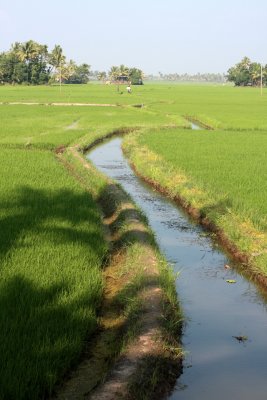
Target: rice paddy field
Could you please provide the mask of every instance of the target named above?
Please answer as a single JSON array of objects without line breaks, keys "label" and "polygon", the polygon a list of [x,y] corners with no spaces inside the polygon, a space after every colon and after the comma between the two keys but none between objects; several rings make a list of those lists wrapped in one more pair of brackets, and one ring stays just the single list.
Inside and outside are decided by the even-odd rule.
[{"label": "rice paddy field", "polygon": [[266,88],[263,92],[263,96],[260,95],[260,88],[241,88],[213,84],[201,85],[166,83],[158,84],[148,83],[143,86],[134,86],[131,95],[127,94],[125,85],[120,86],[118,91],[117,86],[92,84],[86,85],[69,85],[63,86],[61,92],[58,86],[28,87],[16,86],[12,87],[4,86],[0,88],[0,103],[17,102],[37,102],[42,104],[65,103],[110,104],[120,106],[143,105],[150,116],[150,123],[153,123],[153,118],[157,119],[160,114],[170,122],[174,119],[173,123],[177,123],[177,117],[187,115],[192,116],[216,128],[243,130],[267,129],[266,101]]},{"label": "rice paddy field", "polygon": [[227,206],[239,211],[242,218],[251,220],[258,229],[267,230],[267,204],[266,200],[267,188],[267,156],[266,133],[259,131],[253,133],[253,141],[250,132],[218,131],[213,132],[209,131],[191,132],[180,130],[169,130],[167,134],[163,132],[149,134],[140,138],[140,143],[147,146],[172,165],[174,169],[183,173],[190,179],[190,184],[204,192],[213,193],[214,203],[224,201]]},{"label": "rice paddy field", "polygon": [[[103,294],[102,266],[108,249],[104,238],[100,212],[95,201],[106,183],[100,179],[96,190],[94,181],[85,188],[69,173],[53,151],[60,146],[66,147],[81,143],[85,145],[106,134],[124,127],[142,127],[137,137],[126,139],[126,152],[139,169],[140,158],[144,161],[143,173],[163,182],[163,177],[156,173],[160,168],[171,188],[181,192],[196,206],[211,213],[213,217],[242,249],[256,254],[255,259],[266,275],[267,197],[267,90],[261,97],[258,88],[235,88],[230,86],[157,84],[148,84],[134,88],[130,96],[123,87],[96,84],[56,87],[34,87],[4,86],[0,87],[0,273],[0,359],[0,399],[33,399],[42,398],[52,392],[55,385],[79,357],[86,341],[93,335],[97,326],[97,315]],[[213,131],[193,131],[189,129],[188,116],[217,129]],[[74,105],[50,105],[56,103],[71,103],[110,104],[106,107]],[[33,105],[10,103],[39,103]]]},{"label": "rice paddy field", "polygon": [[267,132],[261,131],[193,131],[172,129],[165,131],[151,131],[133,140],[129,138],[125,142],[126,153],[142,175],[159,183],[166,189],[171,197],[180,196],[190,205],[199,210],[201,216],[206,216],[226,233],[228,237],[245,253],[249,254],[255,266],[259,267],[261,272],[267,273],[266,261],[267,235],[267,206],[266,202],[267,190]]},{"label": "rice paddy field", "polygon": [[0,321],[1,330],[0,351],[1,363],[0,386],[0,398],[38,398],[51,391],[55,383],[70,364],[80,354],[85,337],[93,333],[97,324],[96,310],[100,305],[103,287],[101,269],[107,247],[104,240],[99,212],[91,196],[82,189],[50,152],[13,150],[1,149],[0,153],[1,161],[0,260],[1,265],[0,278]]}]

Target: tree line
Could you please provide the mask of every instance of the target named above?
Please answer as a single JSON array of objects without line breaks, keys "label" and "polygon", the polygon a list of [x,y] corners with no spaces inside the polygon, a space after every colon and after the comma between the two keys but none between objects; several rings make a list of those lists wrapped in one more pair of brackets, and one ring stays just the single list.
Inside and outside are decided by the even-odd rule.
[{"label": "tree line", "polygon": [[75,84],[88,82],[90,77],[103,81],[107,81],[118,82],[118,80],[124,80],[133,84],[143,84],[143,72],[137,68],[131,68],[124,65],[116,66],[112,66],[109,72],[101,71],[97,71],[93,72],[90,70],[91,66],[85,63],[78,65],[72,60],[67,61],[62,48],[60,45],[55,45],[51,52],[48,51],[48,46],[31,40],[24,42],[15,42],[8,51],[0,53],[0,83],[37,85],[41,84],[56,83]]},{"label": "tree line", "polygon": [[234,66],[229,69],[227,75],[227,80],[234,83],[236,87],[237,86],[260,86],[262,82],[262,84],[266,86],[267,84],[267,65],[263,66],[257,62],[252,62],[248,57],[244,57],[241,61]]},{"label": "tree line", "polygon": [[0,83],[32,84],[36,85],[56,82],[73,83],[84,83],[88,82],[90,73],[90,65],[86,64],[77,65],[73,60],[67,61],[62,49],[60,45],[56,45],[50,53],[48,50],[48,46],[40,44],[32,40],[21,43],[19,42],[14,43],[8,51],[0,53]]},{"label": "tree line", "polygon": [[150,80],[163,80],[176,82],[215,82],[222,83],[226,82],[226,78],[224,74],[218,73],[201,73],[191,74],[185,73],[181,74],[177,73],[171,73],[165,74],[161,72],[157,72],[159,73],[156,76],[152,74],[146,77]]}]

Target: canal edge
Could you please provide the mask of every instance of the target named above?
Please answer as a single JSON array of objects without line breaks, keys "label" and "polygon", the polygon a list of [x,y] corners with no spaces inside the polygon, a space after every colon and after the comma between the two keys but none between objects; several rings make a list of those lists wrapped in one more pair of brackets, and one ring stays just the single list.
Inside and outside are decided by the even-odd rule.
[{"label": "canal edge", "polygon": [[[166,263],[160,255],[152,234],[144,222],[144,218],[120,186],[113,183],[107,178],[107,191],[96,200],[104,216],[103,220],[111,251],[108,262],[104,270],[106,285],[105,294],[113,291],[112,287],[121,284],[113,278],[122,273],[123,266],[121,262],[125,255],[121,255],[131,242],[125,240],[119,250],[113,240],[121,235],[116,227],[116,219],[121,211],[117,205],[121,205],[122,201],[127,203],[128,215],[124,219],[123,223],[128,226],[129,232],[140,230],[135,239],[144,244],[142,257],[139,261],[139,265],[144,267],[142,273],[148,285],[140,290],[138,302],[142,305],[136,323],[139,327],[139,334],[118,354],[113,355],[110,359],[116,359],[115,364],[111,368],[112,360],[108,361],[109,366],[89,390],[84,390],[90,386],[85,384],[86,376],[94,363],[94,357],[98,358],[98,354],[88,356],[88,349],[75,371],[71,371],[65,376],[64,383],[58,385],[54,399],[77,399],[82,397],[89,399],[112,399],[119,395],[126,399],[142,399],[145,390],[148,399],[156,395],[160,399],[170,392],[182,370],[182,352],[179,340],[181,335],[182,325],[181,311],[177,299],[173,277]],[[96,140],[87,146],[80,148],[78,144],[57,153],[57,157],[69,171],[83,186],[87,186],[84,172],[96,175],[98,180],[102,174],[86,161],[84,156],[91,148],[112,137],[127,133],[138,128],[124,128],[120,130],[116,130]],[[100,338],[95,337],[90,345],[96,347]],[[122,333],[126,338],[128,333],[118,329],[118,341]],[[172,330],[168,328],[166,322],[172,322],[176,328]],[[103,326],[97,332],[101,337]],[[165,285],[159,285],[160,280],[165,281]],[[100,326],[103,322],[103,315],[101,315]],[[104,307],[108,298],[104,298]],[[80,167],[76,168],[78,160]],[[84,169],[81,175],[79,169]],[[124,277],[121,283],[125,284]],[[98,387],[99,381],[103,383]],[[94,394],[90,393],[94,388]]]}]

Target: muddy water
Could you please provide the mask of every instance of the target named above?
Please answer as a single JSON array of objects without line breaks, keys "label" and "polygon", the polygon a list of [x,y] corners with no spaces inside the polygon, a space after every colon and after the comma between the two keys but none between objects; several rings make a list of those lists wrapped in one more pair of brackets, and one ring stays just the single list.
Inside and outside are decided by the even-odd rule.
[{"label": "muddy water", "polygon": [[[183,337],[183,346],[186,353],[184,361],[183,373],[178,381],[170,399],[174,400],[267,400],[267,301],[255,285],[238,274],[232,263],[200,227],[195,224],[174,204],[142,183],[134,174],[124,157],[120,147],[122,138],[116,138],[99,146],[89,153],[88,157],[101,171],[121,184],[147,216],[161,250],[176,272],[181,271],[176,284],[185,317],[185,323]],[[234,336],[245,336],[248,340],[238,341]],[[227,280],[234,280],[236,283],[228,283]]]}]

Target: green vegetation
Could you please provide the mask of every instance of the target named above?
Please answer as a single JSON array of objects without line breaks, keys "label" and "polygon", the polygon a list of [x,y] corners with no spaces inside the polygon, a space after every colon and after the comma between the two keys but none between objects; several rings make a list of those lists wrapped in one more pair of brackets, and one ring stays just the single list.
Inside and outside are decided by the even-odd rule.
[{"label": "green vegetation", "polygon": [[[1,399],[41,398],[51,393],[55,386],[69,369],[78,362],[86,341],[90,340],[99,325],[98,311],[103,299],[103,263],[106,259],[108,247],[103,234],[100,211],[95,202],[102,196],[107,183],[100,175],[83,168],[78,174],[79,162],[66,151],[63,158],[52,151],[58,147],[60,152],[66,147],[79,140],[81,146],[86,145],[114,130],[125,127],[164,125],[170,121],[165,116],[159,115],[152,120],[149,110],[132,107],[93,107],[71,106],[15,105],[1,104],[0,109],[1,120],[0,139],[1,196],[0,228],[1,296],[1,321],[0,346],[1,362],[0,395]],[[70,86],[63,86],[61,95],[56,87],[0,87],[2,100],[6,95],[19,102],[51,102],[53,96],[69,101],[65,96],[68,92],[77,98],[88,95],[88,85],[76,91]],[[92,85],[91,99],[94,103],[98,102],[96,94],[104,101],[107,90],[115,104],[118,95],[113,87]],[[119,350],[119,341],[115,339],[113,357]],[[177,116],[177,122],[185,123],[183,118]],[[129,308],[132,304],[133,296],[129,298]],[[129,252],[129,258],[134,259]]]},{"label": "green vegetation", "polygon": [[[214,128],[241,130],[252,130],[267,129],[267,115],[265,111],[267,107],[267,89],[263,89],[263,96],[260,95],[260,88],[248,88],[210,85],[204,86],[169,84],[134,86],[131,96],[126,93],[126,85],[120,85],[120,92],[117,91],[117,85],[102,85],[90,84],[88,85],[63,85],[61,93],[58,87],[46,87],[4,86],[0,88],[0,102],[35,102],[44,104],[59,103],[76,103],[109,104],[122,107],[112,108],[89,108],[75,107],[74,112],[88,115],[88,122],[95,124],[99,127],[99,119],[94,117],[96,109],[102,115],[107,124],[115,122],[117,126],[127,126],[127,114],[130,119],[131,126],[135,120],[135,126],[147,124],[155,126],[159,124],[185,126],[190,126],[181,116],[189,116],[201,121]],[[125,106],[143,105],[142,108],[132,109]],[[72,109],[63,110],[67,118]],[[45,106],[43,112],[44,118],[48,110]],[[32,114],[33,122],[35,111],[30,108]]]},{"label": "green vegetation", "polygon": [[144,135],[140,135],[136,138],[126,138],[125,145],[127,154],[136,167],[140,174],[151,179],[155,182],[159,182],[162,187],[166,189],[171,197],[180,196],[189,204],[198,210],[201,216],[206,216],[226,233],[229,238],[244,252],[250,255],[254,265],[260,268],[267,275],[266,263],[267,227],[267,208],[266,204],[267,186],[266,180],[267,172],[266,158],[267,154],[267,131],[252,132],[244,131],[240,132],[228,131],[191,131],[172,130],[150,131]]},{"label": "green vegetation", "polygon": [[191,82],[194,84],[202,82],[205,83],[209,83],[207,82],[213,83],[217,82],[218,83],[223,83],[227,80],[226,79],[225,75],[221,73],[200,73],[192,74],[184,73],[180,74],[173,72],[175,73],[165,73],[159,72],[156,76],[152,74],[151,73],[148,77],[151,81],[158,82],[162,81],[177,82],[183,82],[187,84]]},{"label": "green vegetation", "polygon": [[154,132],[140,137],[139,143],[146,146],[151,150],[159,155],[176,169],[190,178],[190,185],[198,186],[203,193],[211,193],[215,204],[224,199],[225,203],[235,210],[239,210],[239,214],[245,219],[249,218],[260,229],[267,229],[267,204],[265,200],[267,191],[267,165],[266,161],[267,153],[267,132],[255,132],[252,137],[251,132],[205,132],[169,130],[166,132]]},{"label": "green vegetation", "polygon": [[97,323],[96,311],[101,303],[103,286],[101,268],[107,249],[103,236],[99,212],[91,196],[83,189],[76,182],[50,152],[14,150],[1,150],[1,203],[0,226],[1,296],[0,305],[1,313],[0,354],[1,358],[0,391],[1,399],[41,398],[44,393],[50,393],[55,383],[82,351],[85,338],[91,335],[95,330]]},{"label": "green vegetation", "polygon": [[142,71],[140,69],[136,68],[130,68],[124,65],[119,65],[121,66],[112,66],[109,72],[109,78],[113,81],[117,81],[123,79],[129,82],[134,85],[142,85],[143,83],[144,75]]},{"label": "green vegetation", "polygon": [[[0,84],[16,84],[39,85],[50,83],[83,84],[88,83],[91,75],[100,80],[107,80],[107,73],[98,71],[90,72],[90,65],[84,63],[78,66],[73,60],[67,61],[62,48],[60,45],[55,45],[51,52],[48,51],[48,46],[36,42],[31,40],[22,43],[16,42],[12,45],[9,51],[0,53]],[[130,68],[123,65],[111,67],[109,74],[109,79],[115,81],[122,76],[135,85],[143,84],[143,72],[139,69],[134,67]]]},{"label": "green vegetation", "polygon": [[[1,315],[0,351],[2,363],[0,397],[4,399],[41,398],[50,393],[67,370],[77,362],[86,341],[91,339],[99,323],[97,315],[103,296],[103,280],[102,267],[107,254],[107,248],[102,229],[100,212],[95,202],[105,197],[107,182],[92,169],[86,169],[70,150],[77,144],[81,148],[114,131],[128,131],[138,128],[140,134],[127,138],[126,145],[129,156],[143,175],[148,176],[166,187],[170,196],[181,195],[220,226],[240,249],[249,253],[252,264],[266,273],[266,185],[267,97],[265,88],[261,98],[259,88],[239,88],[227,86],[198,86],[170,84],[135,86],[131,95],[127,94],[125,85],[121,85],[118,93],[116,85],[63,85],[61,92],[57,86],[0,86],[0,126],[1,209],[0,213]],[[168,292],[170,316],[176,308],[171,278],[164,273],[164,291]],[[219,130],[193,132],[186,117],[199,121]],[[129,251],[125,269],[137,254]],[[173,324],[171,318],[167,318],[170,329]],[[37,103],[32,105],[10,103]],[[115,344],[114,355],[119,350]],[[55,155],[56,150],[65,154]],[[96,104],[84,107],[80,104]],[[130,236],[124,235],[127,243]],[[52,103],[64,103],[57,106]]]},{"label": "green vegetation", "polygon": [[[105,216],[105,225],[109,227],[110,237],[112,245],[108,263],[103,272],[106,283],[101,310],[100,331],[94,340],[90,352],[91,356],[86,368],[82,365],[79,377],[84,376],[86,383],[77,386],[71,379],[64,388],[57,393],[57,398],[64,399],[69,396],[69,388],[76,387],[76,396],[82,397],[85,391],[89,393],[97,384],[101,382],[111,367],[114,359],[118,359],[119,370],[125,364],[126,370],[129,363],[134,362],[133,351],[138,360],[137,375],[140,368],[148,368],[147,372],[141,379],[144,385],[149,391],[150,381],[155,381],[147,398],[152,398],[155,390],[165,394],[174,382],[169,382],[169,373],[174,379],[180,372],[180,365],[182,353],[179,341],[183,317],[177,299],[174,283],[174,276],[166,262],[160,255],[152,233],[146,226],[146,219],[135,206],[121,188],[108,181],[98,201]],[[68,168],[85,187],[92,187],[95,197],[99,192],[99,177],[101,183],[101,174],[85,162],[82,156],[74,148],[69,148],[62,156]],[[142,343],[147,332],[151,327],[151,323],[157,329],[157,333],[149,346],[142,346],[139,350],[140,337]],[[131,380],[130,393],[137,392],[140,381],[135,382]],[[125,375],[121,386],[127,386],[127,379]],[[121,388],[117,387],[115,397]],[[156,368],[152,368],[151,358]],[[116,362],[114,367],[116,371]]]},{"label": "green vegetation", "polygon": [[174,122],[181,125],[187,125],[188,124],[183,118],[178,116],[171,119],[160,115],[154,115],[151,119],[151,113],[144,109],[139,109],[132,107],[123,108],[115,107],[75,107],[51,106],[1,105],[0,110],[1,125],[0,136],[0,147],[40,148],[41,149],[53,149],[60,145],[68,145],[79,138],[84,137],[85,145],[89,143],[94,139],[114,130],[124,127],[147,126],[152,126],[170,124]]},{"label": "green vegetation", "polygon": [[51,53],[48,52],[48,46],[40,44],[32,40],[23,43],[17,42],[13,45],[9,51],[0,53],[0,83],[24,84],[31,85],[29,84],[38,85],[56,82],[63,83],[86,83],[89,81],[90,67],[88,64],[77,65],[73,60],[66,62],[66,57],[64,56],[62,48],[58,45],[55,46]]},{"label": "green vegetation", "polygon": [[244,57],[241,61],[234,66],[229,69],[227,77],[228,81],[233,82],[237,86],[260,86],[261,84],[266,85],[267,83],[267,65],[263,66],[259,63],[253,62],[247,57]]}]

